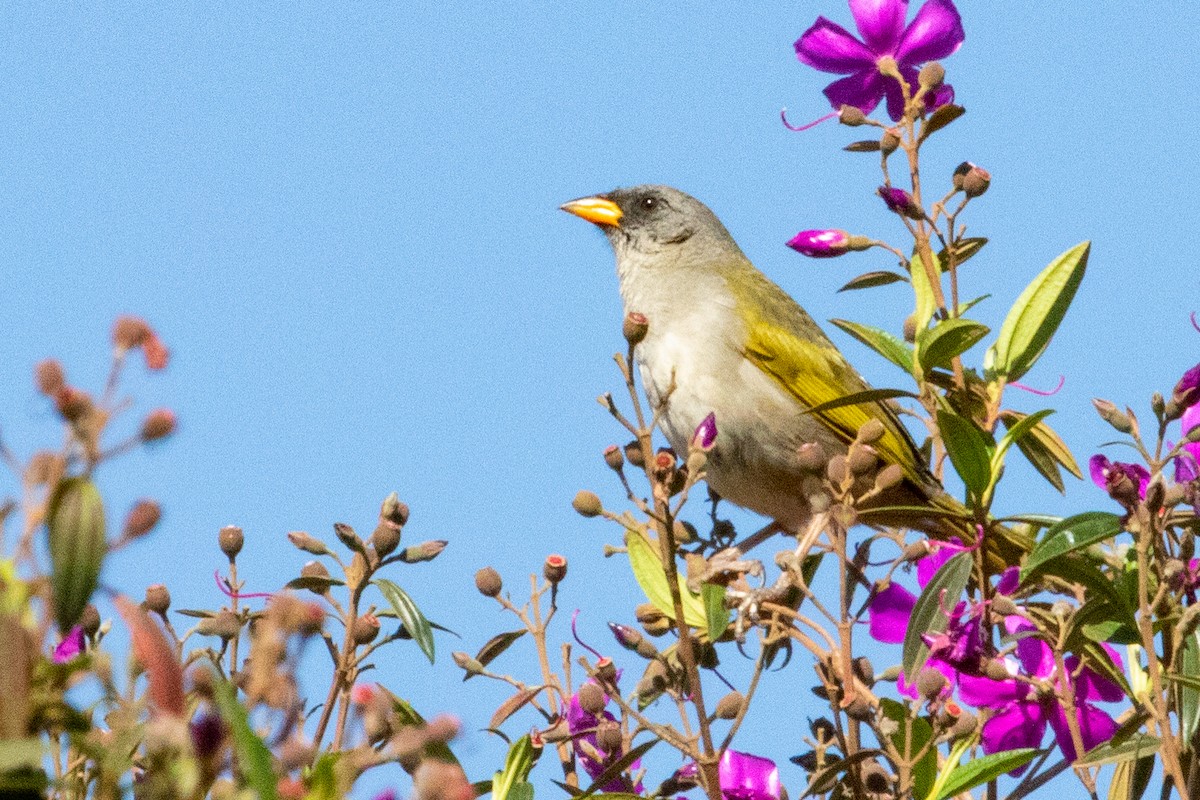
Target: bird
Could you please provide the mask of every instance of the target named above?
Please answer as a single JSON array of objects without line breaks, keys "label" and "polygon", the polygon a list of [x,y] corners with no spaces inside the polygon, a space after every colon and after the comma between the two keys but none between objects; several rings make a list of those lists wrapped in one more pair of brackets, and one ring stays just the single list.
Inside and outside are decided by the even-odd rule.
[{"label": "bird", "polygon": [[[811,411],[814,407],[871,389],[805,309],[750,262],[718,217],[700,201],[678,189],[660,185],[640,185],[571,200],[560,208],[601,228],[613,249],[624,311],[642,313],[649,325],[634,354],[647,396],[657,414],[661,430],[676,453],[686,453],[700,423],[713,413],[719,434],[705,464],[705,479],[716,496],[772,519],[778,528],[797,534],[815,517],[805,479],[813,474],[801,451],[813,443],[827,456],[846,453],[862,425],[877,419],[884,431],[873,445],[881,465],[898,464],[902,481],[876,499],[881,506],[919,506],[930,509],[929,515],[908,515],[904,524],[943,540],[957,537],[965,544],[974,543],[976,527],[963,505],[949,495],[935,478],[890,400],[864,402]],[[997,541],[988,547],[989,562],[1000,568],[1029,547],[1014,531],[998,527]]]}]

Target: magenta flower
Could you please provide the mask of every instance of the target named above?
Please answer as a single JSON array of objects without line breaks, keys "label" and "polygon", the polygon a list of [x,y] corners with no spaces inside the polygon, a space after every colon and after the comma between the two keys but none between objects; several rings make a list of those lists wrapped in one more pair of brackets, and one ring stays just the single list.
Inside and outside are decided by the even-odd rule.
[{"label": "magenta flower", "polygon": [[808,230],[800,232],[787,242],[787,246],[806,256],[816,258],[824,258],[840,256],[850,250],[850,236],[845,231],[835,230]]},{"label": "magenta flower", "polygon": [[1185,372],[1173,390],[1172,400],[1180,410],[1190,409],[1200,402],[1200,363]]},{"label": "magenta flower", "polygon": [[[777,765],[769,759],[727,749],[722,755],[718,766],[719,782],[724,800],[780,800],[782,793]],[[698,782],[698,768],[695,762],[688,762],[674,773],[671,780],[682,789],[694,787]]]},{"label": "magenta flower", "polygon": [[1114,499],[1126,506],[1134,505],[1139,500],[1145,498],[1150,476],[1145,467],[1137,464],[1111,461],[1104,455],[1096,454],[1089,461],[1089,472],[1094,483],[1105,491]]},{"label": "magenta flower", "polygon": [[[598,717],[583,709],[577,693],[569,698],[566,714],[569,731],[573,740],[582,740],[591,745],[590,751],[604,756],[603,760],[598,760],[581,748],[576,748],[576,753],[585,770],[592,779],[599,777],[613,761],[619,759],[622,754],[618,752],[607,754],[600,748],[597,741],[596,730],[601,720],[616,721],[616,717],[604,709]],[[603,792],[633,792],[641,794],[642,787],[640,780],[633,788],[623,776],[617,775],[598,789]],[[640,764],[636,760],[629,768],[636,770]],[[590,679],[587,683],[596,683]],[[608,702],[607,693],[604,699]]]},{"label": "magenta flower", "polygon": [[924,218],[924,211],[910,193],[900,188],[882,186],[878,188],[877,193],[884,201],[889,210],[906,217],[919,220]]},{"label": "magenta flower", "polygon": [[81,625],[75,625],[55,648],[53,654],[53,660],[55,664],[61,664],[69,662],[82,653],[84,648],[84,634]]},{"label": "magenta flower", "polygon": [[710,412],[701,422],[694,431],[692,442],[693,446],[705,452],[711,451],[715,445],[718,433],[717,425],[714,412]]},{"label": "magenta flower", "polygon": [[[1047,643],[1027,635],[1016,643],[1016,660],[1008,660],[1012,678],[1002,681],[963,675],[960,680],[960,698],[971,705],[996,711],[981,729],[981,740],[985,754],[1026,747],[1039,748],[1048,724],[1053,730],[1057,744],[1068,762],[1074,762],[1078,755],[1071,734],[1066,712],[1060,701],[1068,680],[1074,692],[1075,710],[1084,749],[1089,750],[1110,739],[1119,727],[1111,716],[1094,705],[1092,701],[1115,702],[1125,697],[1119,686],[1088,667],[1081,667],[1076,655],[1065,658],[1066,677],[1058,673],[1053,654]],[[1027,634],[1036,630],[1032,624],[1017,615],[1005,618],[1005,626],[1010,634]],[[1124,668],[1118,653],[1106,644],[1102,646],[1119,670]],[[1019,775],[1027,768],[1023,765],[1009,774]]]},{"label": "magenta flower", "polygon": [[[821,71],[848,75],[829,84],[823,91],[835,110],[844,105],[854,106],[869,114],[886,95],[888,115],[894,120],[900,120],[904,112],[903,96],[898,81],[879,72],[879,62],[885,58],[893,59],[904,79],[915,93],[919,65],[951,55],[960,47],[965,38],[960,16],[951,0],[928,0],[906,28],[908,0],[849,0],[850,8],[862,40],[855,37],[845,29],[822,16],[795,43],[795,51],[800,61]],[[926,95],[927,107],[932,109],[952,101],[954,96],[952,86],[945,84]]]}]

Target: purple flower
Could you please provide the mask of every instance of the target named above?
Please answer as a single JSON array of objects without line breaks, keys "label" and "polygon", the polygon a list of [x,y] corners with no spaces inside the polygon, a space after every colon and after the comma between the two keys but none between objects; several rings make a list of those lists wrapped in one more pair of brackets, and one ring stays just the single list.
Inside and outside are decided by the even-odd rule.
[{"label": "purple flower", "polygon": [[889,210],[911,219],[924,219],[924,211],[911,194],[901,188],[881,186],[876,193],[883,199]]},{"label": "purple flower", "polygon": [[[582,748],[576,748],[576,753],[585,770],[592,779],[599,777],[607,768],[611,762],[620,758],[621,752],[606,754],[600,749],[597,741],[596,730],[602,720],[616,721],[615,717],[607,710],[603,710],[598,717],[582,708],[577,692],[569,698],[566,715],[569,731],[573,740],[581,740],[592,746],[586,751]],[[631,788],[629,783],[622,775],[617,775],[598,789],[603,792],[630,792]],[[640,781],[631,790],[640,794],[643,788]],[[598,760],[588,753],[596,753],[604,756],[603,760]],[[629,768],[636,770],[640,764],[636,760]],[[604,698],[606,704],[608,700],[607,693]],[[588,683],[596,683],[590,679]]]},{"label": "purple flower", "polygon": [[1172,402],[1181,410],[1189,410],[1200,403],[1200,363],[1185,372],[1174,388],[1172,395]]},{"label": "purple flower", "polygon": [[[1060,701],[1068,680],[1074,693],[1075,711],[1084,749],[1089,750],[1111,738],[1119,727],[1110,715],[1095,706],[1091,701],[1116,702],[1125,696],[1119,686],[1088,667],[1081,667],[1078,657],[1072,655],[1064,660],[1067,676],[1059,675],[1051,648],[1039,639],[1027,635],[1017,642],[1015,661],[1008,661],[1012,678],[998,682],[985,677],[962,676],[960,680],[960,698],[971,705],[995,710],[981,730],[982,749],[988,754],[1024,747],[1039,748],[1048,724],[1053,730],[1057,744],[1068,762],[1075,762],[1077,754],[1066,713]],[[1010,634],[1027,634],[1036,630],[1032,624],[1017,615],[1005,618],[1005,625]],[[1124,669],[1119,654],[1106,644],[1102,646],[1119,669]],[[1023,766],[1009,773],[1015,776],[1025,771]],[[1042,686],[1030,685],[1031,679]]]},{"label": "purple flower", "polygon": [[81,625],[75,625],[54,649],[53,658],[54,663],[59,664],[67,663],[82,653],[84,648],[84,634]]},{"label": "purple flower", "polygon": [[[722,755],[718,766],[719,782],[724,800],[780,800],[782,792],[776,763],[768,759],[727,749]],[[672,781],[683,790],[696,786],[698,782],[698,768],[695,762],[687,762],[673,774]]]},{"label": "purple flower", "polygon": [[832,230],[806,230],[799,233],[787,242],[787,246],[806,256],[816,258],[826,258],[839,256],[849,251],[850,239],[849,235],[844,231],[834,229]]},{"label": "purple flower", "polygon": [[1111,497],[1124,505],[1129,506],[1136,504],[1138,500],[1144,499],[1150,478],[1149,472],[1141,465],[1122,462],[1112,462],[1104,455],[1096,454],[1089,461],[1089,470],[1093,482],[1108,493]]},{"label": "purple flower", "polygon": [[702,451],[705,452],[711,451],[715,445],[718,433],[715,416],[716,413],[710,412],[695,429],[692,440],[692,445]]},{"label": "purple flower", "polygon": [[[898,81],[881,73],[880,64],[885,57],[894,61],[901,75],[915,93],[917,83],[918,65],[951,55],[960,47],[965,37],[960,16],[951,0],[928,0],[906,28],[907,0],[848,0],[862,42],[845,29],[822,16],[795,42],[795,51],[800,61],[821,71],[848,75],[829,84],[823,91],[835,109],[845,105],[855,106],[869,114],[886,95],[888,115],[894,120],[900,120],[904,112],[903,95]],[[927,106],[931,109],[952,101],[954,95],[951,85],[945,84],[926,95]]]}]

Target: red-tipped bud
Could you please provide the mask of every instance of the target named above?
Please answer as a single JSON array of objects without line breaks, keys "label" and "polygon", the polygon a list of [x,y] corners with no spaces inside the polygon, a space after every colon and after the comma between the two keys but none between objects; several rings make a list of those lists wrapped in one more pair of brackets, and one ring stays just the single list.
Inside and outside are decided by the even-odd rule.
[{"label": "red-tipped bud", "polygon": [[359,645],[365,645],[370,643],[378,636],[381,626],[379,619],[374,614],[366,614],[355,620],[352,630],[352,637],[355,643]]},{"label": "red-tipped bud", "polygon": [[620,471],[624,468],[625,459],[621,449],[615,445],[610,445],[604,451],[603,456],[606,463],[609,467],[615,471]]},{"label": "red-tipped bud", "polygon": [[90,395],[86,392],[70,386],[62,386],[54,395],[55,404],[58,411],[64,419],[74,422],[82,419],[91,412],[93,405]]},{"label": "red-tipped bud", "polygon": [[177,422],[175,414],[170,409],[162,408],[150,412],[144,420],[141,427],[140,436],[143,441],[148,442],[163,439],[172,434],[176,430]]},{"label": "red-tipped bud", "polygon": [[970,162],[962,162],[955,170],[952,177],[952,184],[954,188],[960,190],[969,198],[979,197],[987,191],[990,185],[990,172]]},{"label": "red-tipped bud", "polygon": [[543,567],[543,575],[547,581],[552,584],[556,584],[560,582],[565,578],[568,568],[568,564],[567,560],[564,556],[556,554],[552,554],[546,557]]},{"label": "red-tipped bud", "polygon": [[906,217],[916,220],[924,219],[924,211],[908,191],[895,187],[880,186],[876,192],[884,201],[889,210]]},{"label": "red-tipped bud", "polygon": [[626,340],[631,346],[635,346],[643,341],[648,331],[648,321],[645,315],[638,312],[629,312],[626,316],[623,322],[623,335]]},{"label": "red-tipped bud", "polygon": [[150,532],[157,524],[161,517],[161,507],[156,501],[144,499],[137,502],[127,516],[124,524],[122,536],[127,540],[139,538]]},{"label": "red-tipped bud", "polygon": [[147,368],[154,371],[165,369],[169,360],[169,351],[157,335],[151,332],[150,336],[145,341],[142,348]]},{"label": "red-tipped bud", "polygon": [[66,385],[65,373],[61,363],[53,359],[47,359],[38,363],[35,368],[35,383],[40,393],[50,398]]},{"label": "red-tipped bud", "polygon": [[160,583],[149,586],[146,590],[143,605],[146,609],[158,614],[163,615],[169,610],[171,603],[171,597],[169,591],[165,585]]}]

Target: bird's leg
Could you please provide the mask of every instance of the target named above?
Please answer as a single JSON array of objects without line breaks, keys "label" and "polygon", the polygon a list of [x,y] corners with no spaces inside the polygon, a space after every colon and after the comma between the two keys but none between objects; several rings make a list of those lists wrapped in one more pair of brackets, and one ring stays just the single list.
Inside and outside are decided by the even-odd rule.
[{"label": "bird's leg", "polygon": [[734,546],[739,551],[744,554],[775,534],[782,532],[786,532],[786,528],[777,521],[772,522],[750,535]]}]

